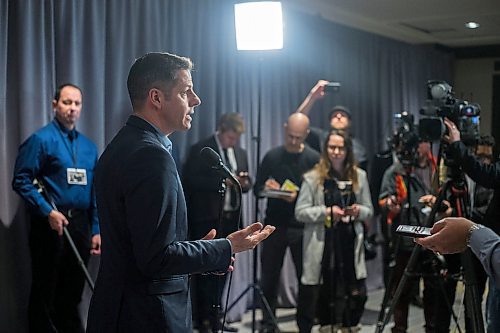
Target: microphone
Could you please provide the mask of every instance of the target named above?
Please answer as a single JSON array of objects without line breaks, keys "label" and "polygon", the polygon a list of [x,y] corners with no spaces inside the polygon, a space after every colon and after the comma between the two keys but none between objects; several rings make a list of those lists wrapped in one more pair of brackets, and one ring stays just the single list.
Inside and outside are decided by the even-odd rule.
[{"label": "microphone", "polygon": [[201,149],[200,154],[204,159],[208,166],[219,173],[219,174],[225,178],[229,178],[236,184],[241,188],[240,182],[238,180],[227,166],[223,162],[219,154],[210,147],[205,147]]}]

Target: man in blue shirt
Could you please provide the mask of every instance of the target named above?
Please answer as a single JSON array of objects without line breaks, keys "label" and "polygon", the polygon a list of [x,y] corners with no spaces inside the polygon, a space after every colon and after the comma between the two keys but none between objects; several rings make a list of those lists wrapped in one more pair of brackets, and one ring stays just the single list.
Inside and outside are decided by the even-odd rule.
[{"label": "man in blue shirt", "polygon": [[[32,261],[32,286],[28,311],[30,331],[57,332],[84,332],[78,312],[78,307],[85,281],[85,277],[66,239],[62,237],[64,226],[68,229],[83,260],[87,264],[90,254],[99,255],[101,243],[93,184],[94,170],[98,155],[96,145],[75,128],[82,106],[82,94],[80,88],[72,84],[64,84],[58,87],[52,102],[55,114],[54,121],[32,134],[20,147],[14,170],[12,187],[24,200],[30,210],[31,226],[29,241]],[[39,192],[37,186],[33,183],[35,179],[44,185],[45,195]]]}]

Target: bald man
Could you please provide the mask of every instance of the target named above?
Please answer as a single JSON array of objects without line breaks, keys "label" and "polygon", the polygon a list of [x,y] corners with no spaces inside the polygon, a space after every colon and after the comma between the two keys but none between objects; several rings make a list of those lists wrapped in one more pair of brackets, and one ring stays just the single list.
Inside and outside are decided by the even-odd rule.
[{"label": "bald man", "polygon": [[[297,280],[300,281],[302,270],[302,244],[303,224],[296,221],[294,215],[295,203],[302,180],[302,175],[313,167],[319,160],[319,153],[303,143],[309,132],[309,118],[303,113],[293,113],[284,125],[284,144],[269,151],[264,157],[258,172],[253,192],[262,197],[269,190],[279,190],[283,186],[290,191],[289,196],[269,197],[267,204],[265,223],[276,226],[276,230],[271,237],[272,239],[263,246],[261,259],[262,269],[262,290],[271,307],[272,311],[275,312],[280,273],[286,249],[290,248],[297,275]],[[264,312],[261,332],[274,332],[274,328],[269,314]]]}]

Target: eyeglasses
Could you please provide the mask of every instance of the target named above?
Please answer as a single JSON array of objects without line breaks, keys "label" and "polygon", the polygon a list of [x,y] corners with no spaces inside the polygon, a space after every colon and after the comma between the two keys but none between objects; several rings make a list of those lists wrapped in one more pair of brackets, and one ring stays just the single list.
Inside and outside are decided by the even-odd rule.
[{"label": "eyeglasses", "polygon": [[334,151],[337,149],[341,152],[345,151],[345,147],[344,146],[340,146],[330,145],[329,144],[328,149],[330,149]]}]

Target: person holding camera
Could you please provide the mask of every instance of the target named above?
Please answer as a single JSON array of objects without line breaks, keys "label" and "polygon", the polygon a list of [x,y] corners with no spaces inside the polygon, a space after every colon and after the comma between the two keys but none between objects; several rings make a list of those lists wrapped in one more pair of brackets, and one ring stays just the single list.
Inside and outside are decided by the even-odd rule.
[{"label": "person holding camera", "polygon": [[[483,224],[485,215],[491,200],[493,196],[494,190],[483,186],[473,181],[470,177],[466,176],[467,185],[469,196],[470,206],[469,204],[470,214],[470,218],[474,223]],[[494,162],[493,153],[493,148],[495,141],[493,137],[488,135],[482,135],[474,148],[474,154],[481,163],[490,164]],[[481,298],[480,300],[482,303],[482,297],[486,288],[488,277],[480,261],[476,258],[472,257],[472,267],[474,271],[478,289],[478,294]],[[465,324],[466,332],[472,332],[473,329],[471,321],[467,315],[465,317]],[[494,299],[494,286],[489,286],[492,293],[488,295],[488,300]],[[469,309],[467,302],[465,302],[465,312],[468,313]],[[466,296],[469,291],[466,289]]]},{"label": "person holding camera", "polygon": [[[353,151],[354,157],[360,168],[367,170],[368,160],[366,150],[360,140],[352,135],[350,131],[351,127],[352,115],[349,109],[345,106],[337,105],[332,108],[329,114],[329,122],[330,128],[327,130],[315,127],[310,127],[310,132],[305,142],[312,148],[320,152],[322,151],[322,145],[325,139],[328,135],[331,129],[343,130],[349,135],[353,145]],[[305,114],[309,116],[310,112],[316,101],[323,98],[327,92],[327,88],[330,82],[325,80],[319,80],[312,89],[298,108],[296,112]]]},{"label": "person holding camera", "polygon": [[[390,247],[392,251],[392,258],[395,262],[392,272],[388,274],[388,286],[390,293],[394,293],[407,267],[415,243],[410,238],[395,236],[395,231],[398,225],[425,225],[431,207],[435,202],[436,198],[430,194],[433,180],[436,169],[436,162],[431,151],[430,143],[425,141],[419,141],[415,130],[411,139],[411,133],[396,134],[393,143],[397,159],[389,169],[384,173],[379,198],[379,204],[388,224]],[[441,304],[444,295],[439,282],[441,277],[437,275],[437,270],[444,267],[443,258],[434,256],[431,251],[421,252],[419,259],[419,266],[411,268],[413,273],[422,274],[424,282],[423,302],[426,332],[448,332],[450,313],[449,307],[445,304]],[[410,303],[414,294],[413,290],[418,290],[419,279],[415,275],[407,280],[399,299],[395,300],[394,315],[394,325],[392,333],[406,332],[408,324],[408,312]],[[454,290],[454,286],[443,283],[447,295]],[[451,212],[451,208],[445,205],[441,210],[448,216]]]},{"label": "person holding camera", "polygon": [[313,325],[317,302],[320,332],[326,332],[347,329],[352,332],[359,331],[359,323],[364,310],[364,305],[367,299],[365,281],[367,275],[364,256],[363,221],[369,219],[373,213],[373,209],[366,172],[355,165],[352,141],[349,135],[343,130],[332,130],[325,140],[319,163],[304,176],[295,209],[295,216],[298,221],[304,223],[303,266],[301,281],[303,287],[299,295],[298,311],[301,315],[299,328],[301,333],[310,332]]},{"label": "person holding camera", "polygon": [[[461,133],[455,124],[446,117],[444,121],[449,133],[443,137],[449,143],[447,153],[457,164],[461,166],[462,171],[478,185],[488,188],[494,189],[493,195],[484,215],[482,224],[489,228],[498,235],[500,235],[500,162],[490,163],[485,163],[479,158],[474,155],[461,140]],[[487,316],[488,332],[500,332],[500,289],[495,287],[490,283],[491,288],[489,294],[488,307]]]}]

